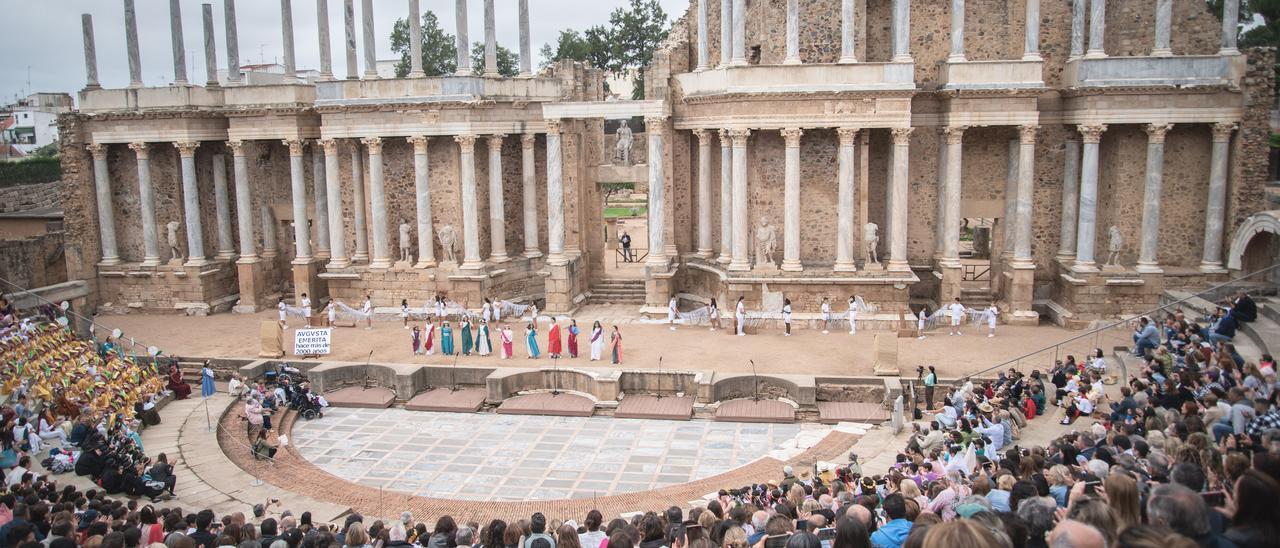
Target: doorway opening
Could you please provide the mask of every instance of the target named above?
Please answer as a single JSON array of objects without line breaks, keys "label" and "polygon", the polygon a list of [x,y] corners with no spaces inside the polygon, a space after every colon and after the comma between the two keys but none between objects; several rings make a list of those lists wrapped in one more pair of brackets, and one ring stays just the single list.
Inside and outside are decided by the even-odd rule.
[{"label": "doorway opening", "polygon": [[998,219],[974,217],[975,218],[964,218],[960,231],[959,254],[962,267],[961,289],[963,301],[967,303],[980,303],[989,301],[992,294],[992,271],[993,237]]},{"label": "doorway opening", "polygon": [[608,182],[599,184],[602,204],[603,235],[606,247],[604,266],[605,277],[617,279],[643,279],[643,262],[648,256],[648,215],[647,190],[639,188],[641,184],[630,182]]}]

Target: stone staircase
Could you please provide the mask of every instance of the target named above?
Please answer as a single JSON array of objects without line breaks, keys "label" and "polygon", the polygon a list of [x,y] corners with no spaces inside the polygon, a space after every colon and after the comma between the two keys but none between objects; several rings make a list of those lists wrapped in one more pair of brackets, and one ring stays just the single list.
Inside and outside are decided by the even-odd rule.
[{"label": "stone staircase", "polygon": [[644,279],[603,279],[592,282],[588,302],[592,304],[627,304],[644,305],[646,293]]}]

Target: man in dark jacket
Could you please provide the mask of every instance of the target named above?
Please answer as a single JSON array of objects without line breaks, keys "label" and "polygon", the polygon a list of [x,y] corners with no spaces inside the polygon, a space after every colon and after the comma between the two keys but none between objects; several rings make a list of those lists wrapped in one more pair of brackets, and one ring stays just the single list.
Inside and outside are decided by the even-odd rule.
[{"label": "man in dark jacket", "polygon": [[1257,317],[1257,305],[1245,291],[1241,290],[1238,293],[1236,298],[1233,303],[1233,314],[1238,321],[1246,323],[1256,321]]},{"label": "man in dark jacket", "polygon": [[205,509],[198,513],[195,520],[196,530],[189,535],[196,543],[197,548],[215,548],[218,546],[216,536],[208,530],[214,518],[214,514],[211,510]]},{"label": "man in dark jacket", "polygon": [[260,548],[270,548],[271,544],[278,538],[277,523],[274,518],[267,518],[261,522],[260,529],[260,537],[259,542]]}]

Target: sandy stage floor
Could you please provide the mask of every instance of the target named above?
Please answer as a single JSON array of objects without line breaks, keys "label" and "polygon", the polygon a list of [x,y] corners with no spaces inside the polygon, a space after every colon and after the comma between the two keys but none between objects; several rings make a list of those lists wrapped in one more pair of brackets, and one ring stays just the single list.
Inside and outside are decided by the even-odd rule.
[{"label": "sandy stage floor", "polygon": [[[824,336],[819,330],[795,329],[792,337],[784,337],[780,330],[766,330],[759,334],[736,338],[727,330],[712,332],[700,327],[681,327],[674,333],[663,325],[631,324],[618,326],[624,338],[623,367],[656,368],[661,357],[662,368],[712,370],[719,372],[750,372],[753,359],[760,373],[834,375],[872,375],[874,331],[860,330],[857,335],[834,331]],[[221,314],[205,317],[162,315],[102,315],[95,320],[108,329],[119,328],[143,346],[154,345],[170,355],[187,356],[256,358],[259,350],[258,332],[260,321],[274,321],[277,312],[270,310],[251,315]],[[913,376],[915,365],[936,365],[941,376],[947,377],[968,374],[1079,335],[1079,331],[1044,325],[1032,327],[1000,325],[995,338],[989,338],[975,326],[966,326],[964,336],[952,337],[941,331],[931,332],[926,339],[899,338],[899,358],[903,374]],[[448,365],[453,359],[443,356],[412,356],[409,330],[403,329],[399,321],[374,322],[374,328],[337,328],[333,336],[333,353],[328,359],[363,362],[373,349],[373,361]],[[459,365],[529,367],[550,365],[549,360],[526,360],[523,323],[511,325],[516,336],[514,360],[475,356],[459,358]],[[1121,327],[1064,345],[1058,353],[1081,356],[1100,346],[1110,354],[1111,346],[1129,344],[1130,331]],[[581,358],[559,360],[562,366],[609,366],[607,361],[589,362],[585,333],[580,344]],[[1053,349],[1023,361],[1022,370],[1051,367],[1055,356]],[[547,324],[544,319],[539,330],[539,341],[545,353]],[[592,318],[578,317],[579,325],[588,332]],[[286,333],[286,348],[292,348],[292,329]],[[299,327],[302,322],[292,319],[290,327]]]}]

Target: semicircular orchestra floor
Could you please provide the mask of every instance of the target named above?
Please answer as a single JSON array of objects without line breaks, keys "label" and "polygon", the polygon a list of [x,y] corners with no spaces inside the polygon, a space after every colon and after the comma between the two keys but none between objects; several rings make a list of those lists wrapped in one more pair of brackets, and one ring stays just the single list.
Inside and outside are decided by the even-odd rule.
[{"label": "semicircular orchestra floor", "polygon": [[296,420],[290,442],[301,456],[332,475],[371,488],[398,491],[423,497],[485,501],[584,499],[663,488],[725,473],[771,453],[799,434],[802,425],[624,419],[608,417],[563,417],[442,413],[388,409],[334,408],[315,421]]}]

